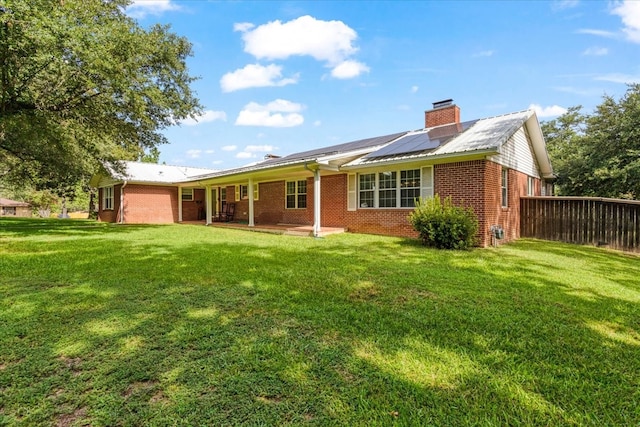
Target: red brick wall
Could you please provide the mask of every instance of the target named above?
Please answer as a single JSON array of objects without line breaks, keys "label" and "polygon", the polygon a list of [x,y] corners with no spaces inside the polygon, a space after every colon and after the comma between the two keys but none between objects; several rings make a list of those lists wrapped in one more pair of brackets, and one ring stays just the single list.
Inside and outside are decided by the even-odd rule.
[{"label": "red brick wall", "polygon": [[[501,192],[501,165],[491,162],[487,162],[487,175],[493,178],[487,181],[487,185],[486,189],[487,195],[487,227],[494,225],[499,225],[504,229],[505,235],[504,242],[509,241],[520,237],[520,198],[527,195],[528,176],[521,172],[512,169],[508,169],[507,182],[507,207],[502,207]],[[541,187],[541,183],[539,179],[535,179],[535,186],[534,195],[540,195]],[[486,243],[487,245],[491,244],[490,234],[488,235]]]},{"label": "red brick wall", "polygon": [[[478,217],[479,223],[478,239],[481,246],[487,246],[492,243],[490,229],[492,225],[499,225],[505,230],[505,242],[519,237],[519,225],[520,221],[519,212],[520,197],[527,195],[527,175],[512,169],[508,169],[508,206],[503,209],[501,198],[501,165],[487,160],[473,161],[436,165],[434,169],[435,191],[443,199],[450,195],[454,203],[463,206],[471,206]],[[536,194],[540,193],[540,181],[536,180]]]},{"label": "red brick wall", "polygon": [[[194,189],[194,197],[192,201],[182,201],[182,221],[191,221],[204,220],[206,211],[205,196],[205,189]],[[176,211],[175,216],[175,221],[168,221],[171,222],[177,222],[177,205],[175,201],[177,200],[177,188],[176,190],[175,200],[173,202]]]},{"label": "red brick wall", "polygon": [[166,187],[131,184],[124,187],[124,223],[148,223],[153,224],[178,222],[178,192],[177,187]]},{"label": "red brick wall", "polygon": [[431,110],[425,112],[425,128],[460,122],[460,111],[459,107],[455,105],[449,106]]},{"label": "red brick wall", "polygon": [[98,192],[98,204],[99,208],[98,215],[98,220],[104,222],[119,222],[120,197],[120,193],[121,185],[114,185],[114,191],[113,210],[104,210],[103,201],[103,193],[104,189],[100,188]]}]

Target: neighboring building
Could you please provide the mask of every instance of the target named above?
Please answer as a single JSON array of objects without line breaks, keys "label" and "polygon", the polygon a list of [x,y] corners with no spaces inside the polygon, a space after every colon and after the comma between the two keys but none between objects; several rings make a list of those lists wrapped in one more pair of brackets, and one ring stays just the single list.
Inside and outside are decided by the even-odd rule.
[{"label": "neighboring building", "polygon": [[[185,168],[163,166],[166,179],[140,179],[139,163],[127,163],[128,177],[93,178],[100,191],[100,220],[144,223],[177,222],[200,219],[210,224],[225,203],[235,203],[237,220],[245,221],[250,227],[260,224],[288,224],[313,225],[314,233],[319,234],[322,227],[342,227],[352,232],[417,237],[407,218],[417,198],[438,194],[443,198],[451,196],[454,203],[473,207],[480,224],[479,240],[482,247],[491,243],[491,226],[503,227],[506,241],[519,237],[519,200],[521,196],[551,194],[553,173],[539,123],[534,111],[530,110],[460,123],[460,109],[450,100],[435,103],[433,109],[425,112],[425,129],[401,132],[293,154],[284,157],[268,156],[260,163],[240,168],[198,174]],[[170,171],[183,171],[169,176]]]},{"label": "neighboring building", "polygon": [[28,203],[11,200],[10,199],[0,198],[0,216],[27,217],[32,217],[31,207]]}]

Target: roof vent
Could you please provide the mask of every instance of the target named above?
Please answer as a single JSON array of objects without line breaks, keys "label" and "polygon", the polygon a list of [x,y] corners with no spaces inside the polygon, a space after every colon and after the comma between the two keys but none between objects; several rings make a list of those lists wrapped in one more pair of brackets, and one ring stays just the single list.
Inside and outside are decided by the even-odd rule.
[{"label": "roof vent", "polygon": [[280,158],[282,157],[274,154],[267,154],[264,156],[264,160],[275,159]]},{"label": "roof vent", "polygon": [[443,108],[444,107],[452,105],[453,101],[453,99],[445,99],[447,100],[443,100],[432,103],[433,107],[433,109]]}]

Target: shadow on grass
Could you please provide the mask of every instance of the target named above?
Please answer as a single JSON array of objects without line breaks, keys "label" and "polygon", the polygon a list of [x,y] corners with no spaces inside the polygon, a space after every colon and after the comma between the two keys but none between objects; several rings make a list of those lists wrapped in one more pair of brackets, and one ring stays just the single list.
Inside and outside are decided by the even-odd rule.
[{"label": "shadow on grass", "polygon": [[[479,425],[633,425],[639,422],[637,384],[640,379],[640,317],[638,287],[627,284],[640,273],[640,268],[626,257],[588,248],[581,255],[568,245],[526,242],[490,250],[459,252],[428,250],[400,239],[344,235],[318,240],[184,226],[159,229],[141,227],[96,245],[92,236],[79,233],[75,252],[56,249],[56,242],[37,242],[3,258],[0,268],[15,268],[19,263],[29,269],[1,279],[0,382],[6,400],[0,414],[25,423],[49,423],[67,415],[99,424],[208,424]],[[602,274],[615,269],[614,279]]]},{"label": "shadow on grass", "polygon": [[94,233],[118,233],[134,231],[140,229],[162,227],[166,225],[118,224],[99,222],[94,220],[78,219],[56,219],[6,218],[0,218],[0,236],[11,237],[29,237],[53,235],[84,235]]}]

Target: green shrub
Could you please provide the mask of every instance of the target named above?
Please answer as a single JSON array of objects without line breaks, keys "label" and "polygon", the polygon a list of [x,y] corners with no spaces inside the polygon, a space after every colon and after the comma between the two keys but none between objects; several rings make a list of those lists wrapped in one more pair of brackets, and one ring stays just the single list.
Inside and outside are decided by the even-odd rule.
[{"label": "green shrub", "polygon": [[415,210],[409,215],[409,219],[414,229],[419,233],[423,244],[441,249],[468,249],[476,245],[476,237],[478,229],[478,220],[471,206],[466,208],[452,205],[451,197],[446,197],[442,203],[438,195],[432,198],[417,200]]}]

